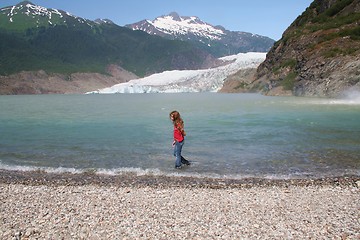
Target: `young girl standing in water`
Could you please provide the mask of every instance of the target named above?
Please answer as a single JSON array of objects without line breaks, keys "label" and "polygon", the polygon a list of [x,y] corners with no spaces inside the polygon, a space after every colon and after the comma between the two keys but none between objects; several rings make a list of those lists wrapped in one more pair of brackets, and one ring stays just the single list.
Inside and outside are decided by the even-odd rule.
[{"label": "young girl standing in water", "polygon": [[175,168],[180,169],[182,164],[189,165],[190,165],[190,162],[181,156],[182,146],[183,148],[184,142],[184,137],[186,136],[186,132],[184,130],[184,123],[178,111],[172,111],[170,114],[170,118],[173,123],[174,127],[174,139],[173,143],[174,151],[174,156],[176,157]]}]

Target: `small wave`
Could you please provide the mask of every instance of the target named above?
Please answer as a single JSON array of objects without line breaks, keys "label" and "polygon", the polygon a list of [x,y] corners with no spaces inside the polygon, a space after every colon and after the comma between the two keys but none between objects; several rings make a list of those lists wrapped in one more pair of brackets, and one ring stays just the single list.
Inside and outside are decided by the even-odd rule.
[{"label": "small wave", "polygon": [[33,171],[42,171],[48,173],[54,173],[59,174],[66,173],[75,174],[90,173],[106,175],[116,175],[128,173],[133,173],[140,176],[143,175],[162,175],[161,171],[156,169],[151,169],[129,168],[104,169],[86,168],[81,168],[79,169],[73,168],[57,167],[59,168],[46,167],[24,166],[15,166],[17,165],[12,166],[0,163],[0,169],[10,171],[32,172]]},{"label": "small wave", "polygon": [[57,173],[59,174],[64,173],[68,173],[77,174],[87,172],[88,170],[79,169],[71,168],[65,168],[61,167],[57,168],[44,167],[24,166],[12,166],[0,163],[0,169],[10,171],[21,171],[25,172],[38,171],[43,171],[49,173]]},{"label": "small wave", "polygon": [[[210,179],[227,180],[259,179],[278,180],[301,179],[323,178],[324,177],[340,176],[343,174],[328,173],[313,173],[269,174],[264,173],[244,174],[221,174],[205,172],[203,173],[196,172],[178,171],[163,171],[159,169],[126,168],[104,169],[84,169],[66,168],[60,167],[56,168],[46,167],[18,166],[11,166],[0,163],[0,169],[8,171],[13,171],[30,172],[39,171],[47,173],[62,174],[77,174],[90,173],[98,175],[116,176],[126,174],[133,174],[137,176],[181,177],[186,177],[202,179],[206,178]],[[359,171],[351,171],[344,174],[347,175],[360,175]]]},{"label": "small wave", "polygon": [[268,175],[270,176],[263,175],[259,176],[253,175],[244,175],[238,174],[232,175],[224,175],[213,173],[204,173],[194,172],[178,171],[168,172],[157,169],[126,168],[102,169],[91,169],[87,168],[81,169],[59,167],[57,168],[45,167],[23,166],[13,166],[7,165],[0,163],[0,169],[8,171],[13,171],[30,172],[39,171],[47,173],[64,174],[66,173],[75,174],[89,173],[103,175],[113,176],[125,174],[134,174],[137,176],[145,176],[150,175],[155,176],[178,177],[208,178],[213,179],[236,179],[236,180],[256,177],[256,178],[279,179],[288,179],[290,176],[280,176]]}]

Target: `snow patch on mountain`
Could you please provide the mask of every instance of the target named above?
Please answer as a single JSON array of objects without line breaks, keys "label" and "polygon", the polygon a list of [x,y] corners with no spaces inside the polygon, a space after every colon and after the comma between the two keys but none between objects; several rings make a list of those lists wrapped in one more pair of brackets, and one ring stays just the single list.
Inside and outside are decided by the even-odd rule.
[{"label": "snow patch on mountain", "polygon": [[[28,16],[33,18],[35,19],[39,19],[39,17],[44,18],[44,17],[48,19],[48,24],[53,25],[52,19],[56,16],[56,18],[64,19],[66,17],[70,17],[74,18],[80,23],[86,23],[89,21],[83,18],[77,17],[68,12],[63,11],[56,9],[39,6],[27,1],[25,1],[16,5],[8,7],[2,8],[0,12],[2,14],[6,14],[9,18],[9,20],[12,24],[14,22],[14,18],[17,14],[21,15],[21,12]],[[64,23],[66,23],[66,20],[64,20]]]},{"label": "snow patch on mountain", "polygon": [[196,17],[180,17],[175,13],[169,14],[171,15],[156,18],[154,21],[147,20],[148,23],[152,25],[159,30],[167,34],[178,35],[186,35],[192,33],[195,35],[208,38],[212,40],[216,39],[217,40],[221,39],[221,36],[225,34],[221,29],[217,29],[210,25],[202,21]]},{"label": "snow patch on mountain", "polygon": [[33,14],[31,15],[47,16],[50,20],[52,17],[52,15],[53,13],[57,15],[61,18],[63,17],[61,13],[58,10],[54,9],[48,10],[47,8],[40,6],[30,4],[26,4],[27,10],[25,14],[29,16],[29,15]]},{"label": "snow patch on mountain", "polygon": [[96,91],[88,92],[88,94],[95,93],[103,94],[120,93],[165,93],[188,92],[217,92],[223,85],[225,78],[241,69],[252,68],[256,68],[260,63],[264,61],[266,57],[266,53],[250,52],[252,53],[240,53],[236,55],[219,58],[222,60],[232,62],[227,65],[215,68],[202,70],[179,70],[167,71],[149,76],[144,78],[131,80],[128,82],[115,85],[111,87],[97,90]]},{"label": "snow patch on mountain", "polygon": [[48,9],[44,7],[35,5],[28,2],[24,2],[24,4],[20,4],[7,8],[3,8],[2,11],[7,11],[9,8],[10,10],[8,14],[6,14],[10,17],[10,21],[13,21],[12,18],[15,15],[20,11],[25,9],[25,14],[29,16],[31,15],[36,16],[36,15],[41,16],[46,16],[50,19],[52,18],[52,14],[58,14],[61,19],[63,16],[59,10],[55,9]]},{"label": "snow patch on mountain", "polygon": [[168,15],[158,17],[152,21],[150,20],[146,20],[133,24],[128,25],[131,29],[144,31],[150,34],[157,35],[167,35],[176,37],[180,37],[180,38],[192,35],[200,38],[204,38],[210,40],[220,40],[226,33],[220,28],[215,27],[205,22],[194,16],[190,17],[186,17],[180,16],[177,13],[173,12]]},{"label": "snow patch on mountain", "polygon": [[201,20],[195,16],[188,17],[179,15],[175,12],[173,12],[168,15],[158,17],[153,20],[143,20],[135,23],[124,25],[133,30],[140,30],[148,33],[148,34],[160,36],[168,39],[185,41],[193,43],[213,55],[219,57],[240,53],[249,52],[267,52],[273,45],[275,41],[267,37],[246,32],[226,30],[223,26],[214,26]]}]

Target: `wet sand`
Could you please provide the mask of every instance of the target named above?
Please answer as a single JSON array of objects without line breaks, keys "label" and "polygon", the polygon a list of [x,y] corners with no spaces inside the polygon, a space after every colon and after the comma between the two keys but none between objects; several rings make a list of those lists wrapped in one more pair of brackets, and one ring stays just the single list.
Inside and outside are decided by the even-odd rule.
[{"label": "wet sand", "polygon": [[10,171],[0,170],[0,239],[179,239],[351,239],[360,239],[360,177],[355,176],[312,179],[273,180],[269,179],[215,179],[184,177],[173,177],[146,175],[125,174],[113,176],[93,174],[95,173],[73,174],[67,173],[57,174],[38,171],[32,172]]}]

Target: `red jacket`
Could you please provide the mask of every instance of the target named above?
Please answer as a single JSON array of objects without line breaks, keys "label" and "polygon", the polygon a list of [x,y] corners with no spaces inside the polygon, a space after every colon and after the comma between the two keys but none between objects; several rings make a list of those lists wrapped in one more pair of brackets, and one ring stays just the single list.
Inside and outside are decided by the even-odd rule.
[{"label": "red jacket", "polygon": [[181,130],[180,131],[181,127],[177,126],[174,125],[174,140],[178,142],[182,142],[184,139],[184,131],[183,129]]}]

